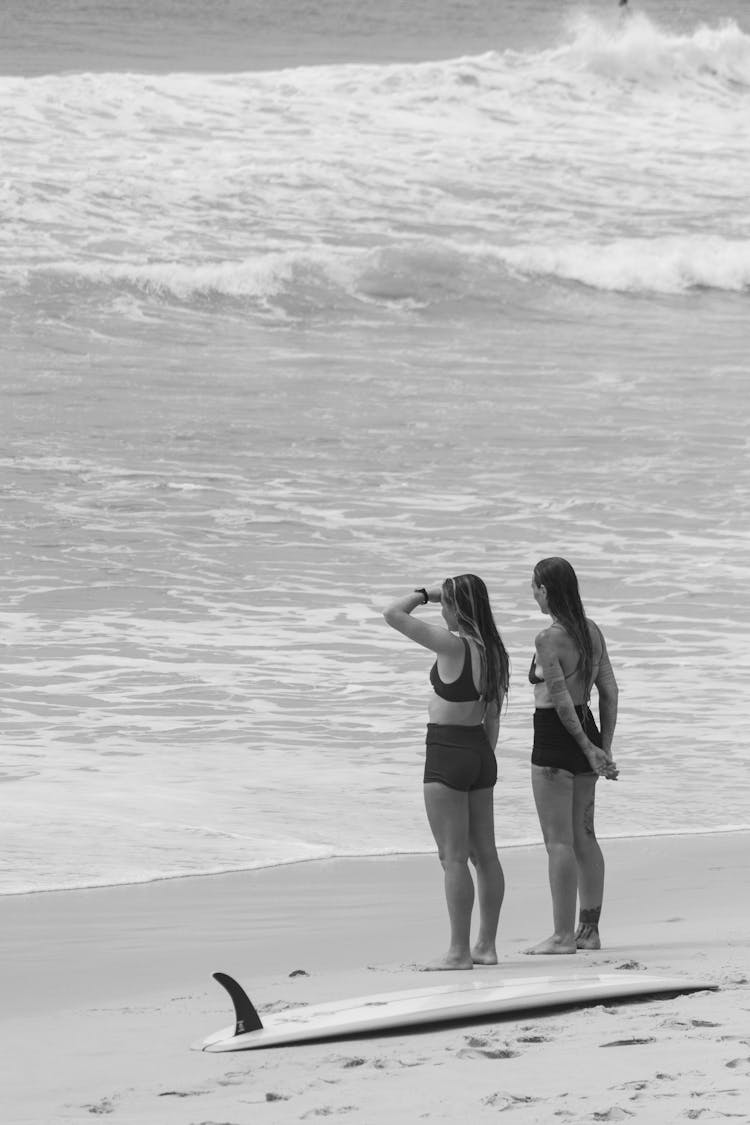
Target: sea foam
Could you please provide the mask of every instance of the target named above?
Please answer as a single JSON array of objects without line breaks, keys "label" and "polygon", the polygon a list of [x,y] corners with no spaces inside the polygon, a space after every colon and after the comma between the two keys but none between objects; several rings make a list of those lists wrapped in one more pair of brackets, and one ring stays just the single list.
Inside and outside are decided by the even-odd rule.
[{"label": "sea foam", "polygon": [[0,286],[8,292],[38,287],[101,286],[106,301],[113,286],[167,302],[216,295],[299,313],[348,301],[433,303],[445,299],[497,299],[508,281],[491,266],[492,256],[517,270],[608,290],[678,292],[698,285],[737,292],[747,286],[747,184],[750,178],[750,37],[731,23],[676,36],[639,14],[620,24],[580,16],[557,46],[540,51],[508,51],[420,64],[317,66],[287,71],[225,75],[74,74],[0,80],[0,103],[11,141],[1,192],[7,245],[14,247],[0,269]]}]

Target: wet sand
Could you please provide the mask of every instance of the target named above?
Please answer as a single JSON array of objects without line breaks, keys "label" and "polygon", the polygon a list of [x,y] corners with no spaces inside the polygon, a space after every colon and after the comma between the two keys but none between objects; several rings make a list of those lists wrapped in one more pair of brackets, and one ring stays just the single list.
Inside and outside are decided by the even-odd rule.
[{"label": "wet sand", "polygon": [[220,968],[241,980],[261,1012],[311,1002],[446,983],[460,974],[420,974],[417,967],[443,951],[447,934],[439,864],[430,856],[314,862],[252,872],[103,889],[6,897],[0,901],[4,955],[1,967],[0,1070],[6,1124],[89,1121],[102,1114],[117,1122],[243,1125],[248,1120],[279,1123],[337,1116],[351,1122],[494,1121],[501,1110],[512,1109],[514,1123],[578,1120],[655,1122],[723,1118],[746,1121],[750,1050],[750,915],[746,904],[750,873],[749,834],[725,834],[604,840],[608,868],[601,951],[560,958],[527,958],[522,950],[551,931],[544,851],[539,845],[502,851],[508,890],[501,923],[498,966],[473,971],[472,979],[643,970],[717,985],[719,990],[622,1004],[612,1003],[255,1053],[216,1055],[191,1051],[191,1044],[232,1021],[229,1002],[210,974]]}]

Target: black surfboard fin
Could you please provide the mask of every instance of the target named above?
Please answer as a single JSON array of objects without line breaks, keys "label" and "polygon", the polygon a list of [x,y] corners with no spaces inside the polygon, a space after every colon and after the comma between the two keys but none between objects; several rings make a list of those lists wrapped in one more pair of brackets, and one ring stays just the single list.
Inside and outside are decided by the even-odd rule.
[{"label": "black surfboard fin", "polygon": [[262,1029],[263,1025],[254,1006],[239,983],[230,976],[221,972],[216,972],[212,974],[216,981],[223,986],[230,996],[234,1005],[236,1023],[235,1030],[235,1037],[249,1032]]}]

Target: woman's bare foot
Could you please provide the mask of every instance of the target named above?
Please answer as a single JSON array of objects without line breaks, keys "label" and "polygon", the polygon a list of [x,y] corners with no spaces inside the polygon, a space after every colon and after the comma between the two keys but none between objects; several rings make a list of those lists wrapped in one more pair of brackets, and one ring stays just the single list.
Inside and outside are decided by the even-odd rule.
[{"label": "woman's bare foot", "polygon": [[474,947],[471,952],[473,963],[479,965],[496,965],[498,961],[496,950],[494,946],[485,946],[478,943]]},{"label": "woman's bare foot", "polygon": [[454,955],[449,952],[444,957],[420,967],[420,971],[428,972],[439,971],[468,970],[473,969],[473,962],[470,955]]},{"label": "woman's bare foot", "polygon": [[554,935],[539,944],[524,951],[527,955],[551,955],[572,954],[576,954],[576,939],[572,934],[563,938]]},{"label": "woman's bare foot", "polygon": [[601,949],[601,943],[597,925],[591,924],[581,923],[576,934],[576,945],[578,949],[591,950],[597,950]]}]

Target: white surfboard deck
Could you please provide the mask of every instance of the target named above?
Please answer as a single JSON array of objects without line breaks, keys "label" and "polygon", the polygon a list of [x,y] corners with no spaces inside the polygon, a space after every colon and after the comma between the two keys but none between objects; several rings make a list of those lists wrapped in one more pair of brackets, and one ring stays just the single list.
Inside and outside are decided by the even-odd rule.
[{"label": "white surfboard deck", "polygon": [[221,1029],[195,1045],[195,1049],[216,1052],[247,1050],[368,1034],[379,1031],[496,1015],[523,1014],[531,1010],[663,994],[676,994],[715,988],[713,984],[623,970],[613,973],[556,975],[506,979],[493,984],[483,980],[472,980],[309,1005],[261,1015],[262,1028],[237,1035],[235,1024]]}]

